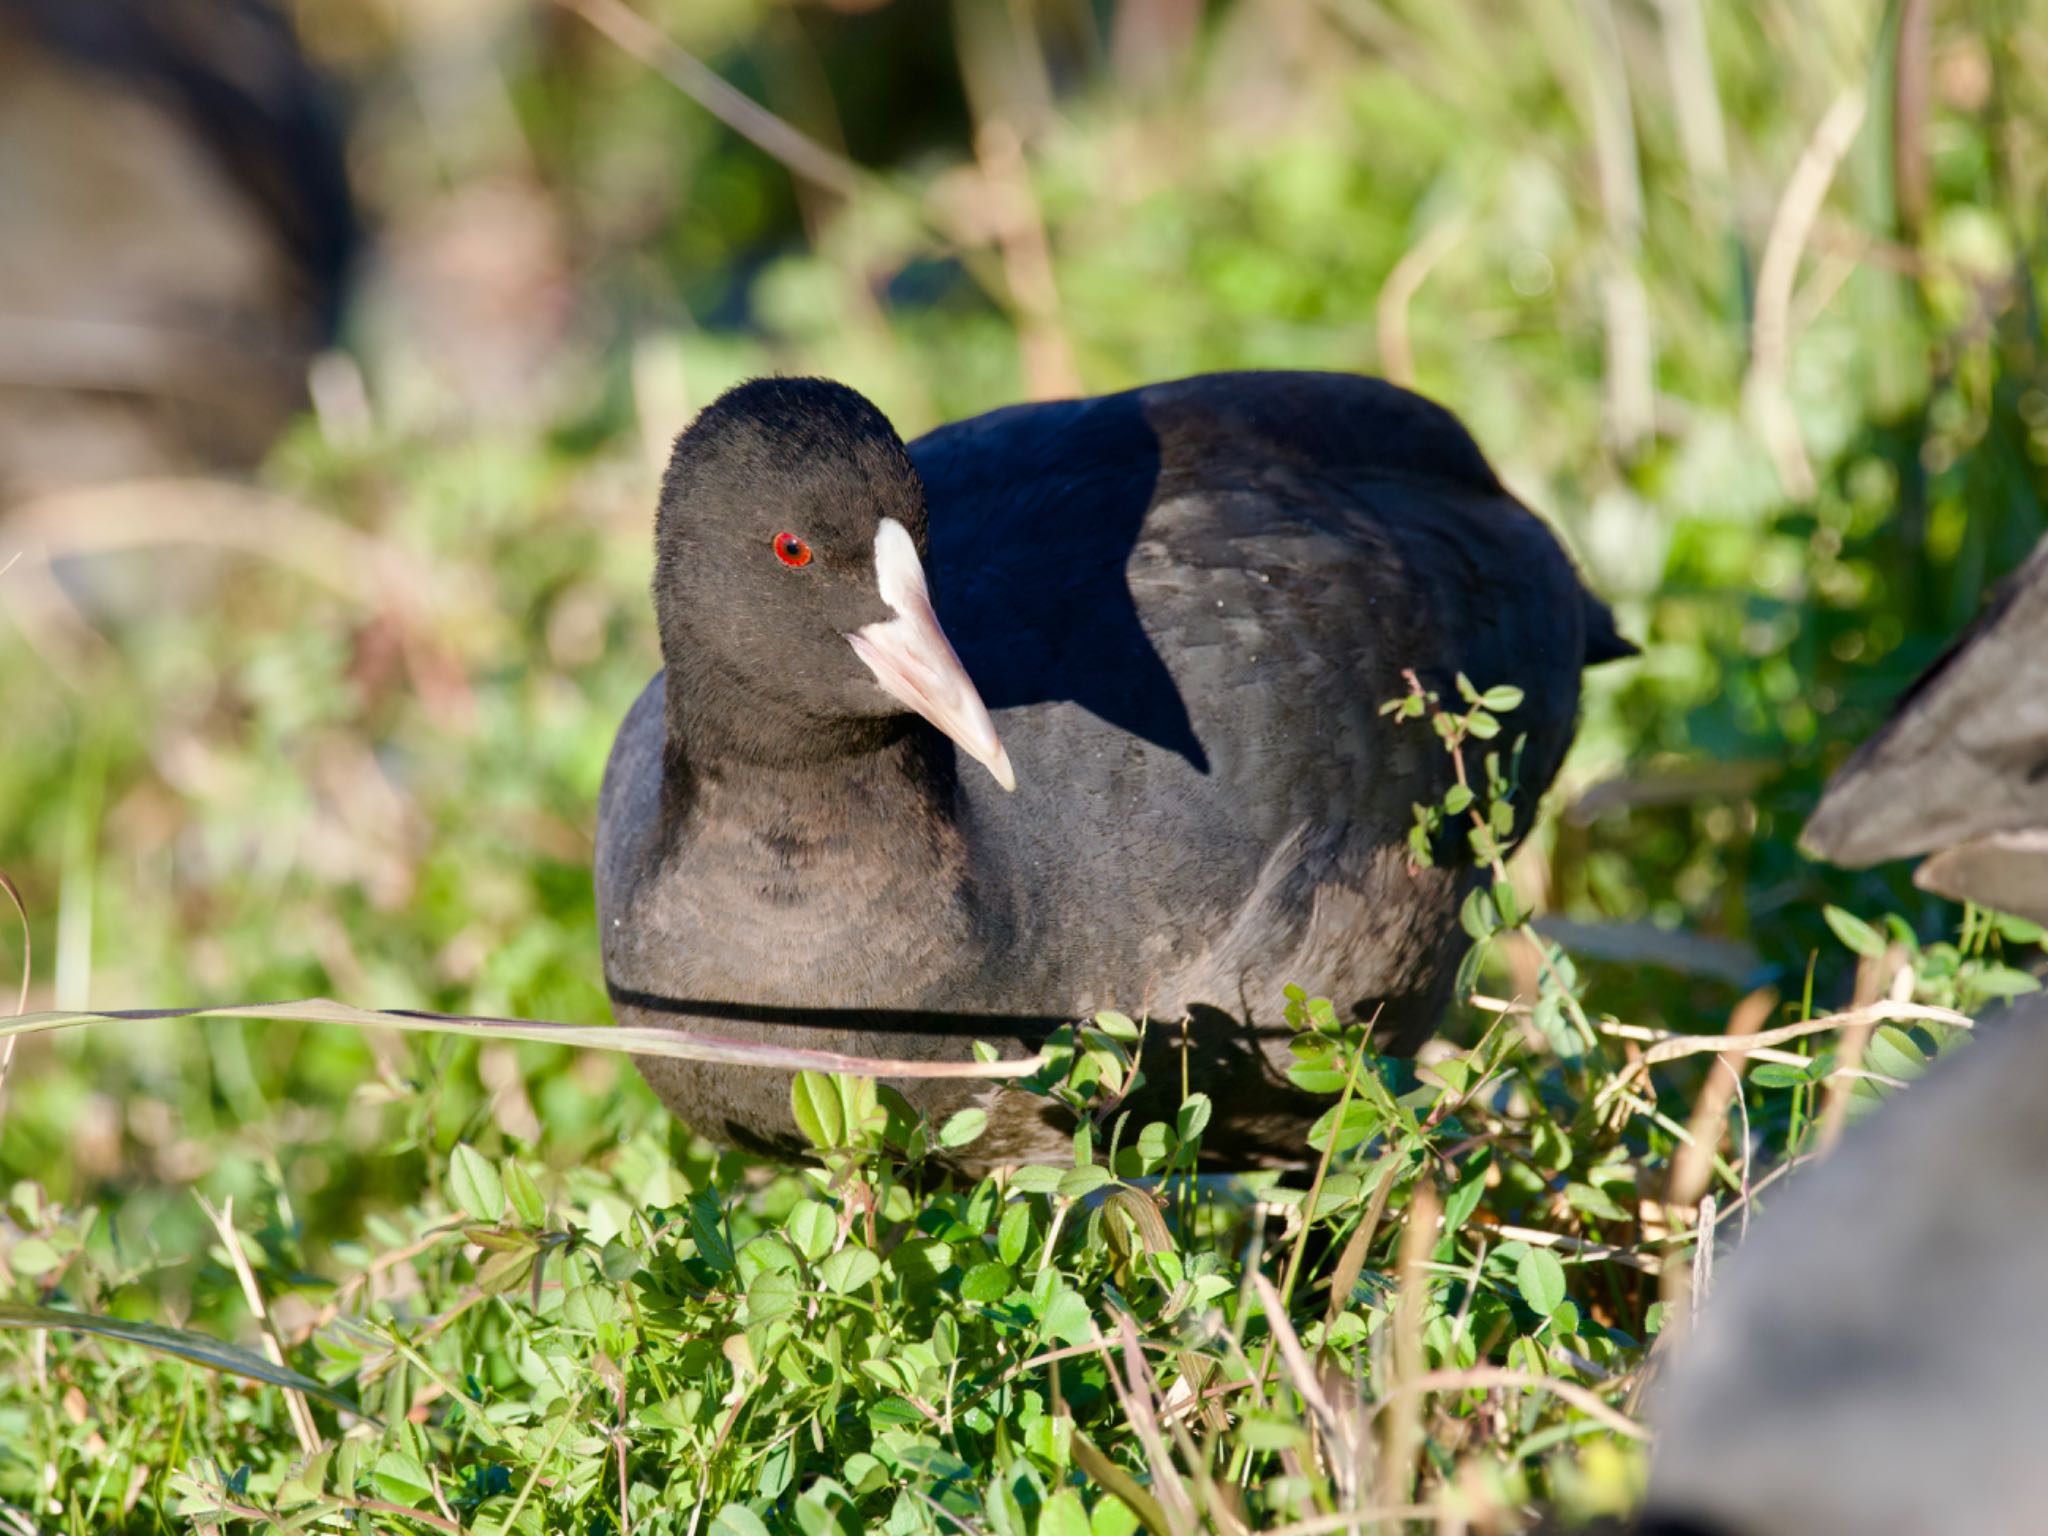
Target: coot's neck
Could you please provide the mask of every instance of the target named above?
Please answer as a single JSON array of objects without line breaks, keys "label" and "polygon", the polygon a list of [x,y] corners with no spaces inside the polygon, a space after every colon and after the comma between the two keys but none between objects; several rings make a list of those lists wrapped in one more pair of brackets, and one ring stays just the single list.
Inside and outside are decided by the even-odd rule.
[{"label": "coot's neck", "polygon": [[669,698],[662,796],[662,856],[682,878],[665,888],[675,930],[704,952],[701,963],[711,975],[732,955],[773,953],[772,977],[751,963],[723,982],[772,1001],[907,1002],[979,973],[1002,925],[993,916],[1004,904],[979,873],[959,806],[958,772],[950,743],[914,718],[881,722],[871,735],[827,728],[814,733],[806,750],[765,750],[763,720],[740,723],[705,701],[704,672],[695,669],[696,681]]},{"label": "coot's neck", "polygon": [[891,786],[891,804],[876,810],[906,813],[915,804],[924,819],[950,819],[957,786],[952,751],[932,729],[908,714],[822,719],[769,696],[724,669],[717,657],[691,655],[688,664],[664,669],[665,744],[661,818],[672,824],[687,816],[706,783],[757,782],[763,796],[788,795],[796,811],[813,804],[821,811],[854,793],[854,785]]},{"label": "coot's neck", "polygon": [[706,794],[715,792],[723,810],[737,810],[736,796],[770,819],[755,823],[844,837],[863,819],[878,830],[896,826],[908,833],[952,826],[959,788],[953,749],[935,731],[911,715],[821,718],[795,708],[726,673],[716,658],[692,656],[685,665],[665,669],[665,742],[662,803],[664,823],[672,835],[699,810]]}]

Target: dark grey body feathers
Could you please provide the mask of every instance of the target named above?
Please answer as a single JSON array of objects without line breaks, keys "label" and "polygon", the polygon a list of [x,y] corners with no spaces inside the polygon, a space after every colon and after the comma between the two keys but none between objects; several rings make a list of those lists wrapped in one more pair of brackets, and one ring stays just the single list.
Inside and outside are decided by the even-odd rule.
[{"label": "dark grey body feathers", "polygon": [[[1051,1025],[1108,1006],[1153,1020],[1147,1067],[1157,1091],[1134,1124],[1178,1102],[1184,1017],[1188,1084],[1217,1098],[1213,1160],[1235,1166],[1299,1159],[1306,1120],[1324,1107],[1287,1085],[1281,988],[1292,982],[1371,1019],[1388,1048],[1412,1052],[1442,1014],[1463,942],[1455,914],[1468,878],[1451,868],[1410,870],[1405,842],[1413,804],[1448,785],[1450,764],[1431,730],[1380,716],[1411,666],[1448,695],[1454,673],[1525,689],[1508,731],[1526,731],[1522,822],[1554,775],[1575,727],[1582,666],[1626,649],[1549,531],[1503,489],[1450,415],[1391,386],[1343,375],[1214,375],[1098,399],[1015,407],[937,430],[910,446],[930,506],[930,579],[939,617],[1007,742],[1019,787],[1009,795],[921,722],[834,770],[693,763],[688,814],[663,817],[664,680],[657,676],[620,731],[600,804],[598,883],[607,975],[620,1019],[883,1056],[965,1056],[972,1038],[1029,1050]],[[665,1099],[707,1134],[758,1146],[788,1143],[788,1075],[652,1061],[645,1070]],[[1069,1134],[1038,1103],[973,1083],[898,1084],[938,1117],[971,1102],[995,1106],[978,1161],[1053,1155]]]}]

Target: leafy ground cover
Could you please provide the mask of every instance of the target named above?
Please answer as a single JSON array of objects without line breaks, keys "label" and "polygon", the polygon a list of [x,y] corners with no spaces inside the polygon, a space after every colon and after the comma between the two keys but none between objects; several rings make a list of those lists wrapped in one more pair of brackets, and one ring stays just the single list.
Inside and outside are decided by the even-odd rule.
[{"label": "leafy ground cover", "polygon": [[[1520,1529],[1540,1504],[1577,1516],[1625,1508],[1641,1480],[1644,1396],[1660,1342],[1686,1326],[1709,1212],[1724,1263],[1754,1203],[1956,1038],[1960,1012],[2026,986],[2038,934],[1915,892],[1901,869],[1820,870],[1794,844],[1821,778],[2042,532],[2048,397],[2039,304],[2046,28],[2035,6],[1352,3],[1235,4],[1147,50],[1054,4],[904,28],[908,7],[648,6],[660,32],[863,169],[832,186],[759,152],[649,64],[675,64],[598,1],[485,22],[306,0],[307,32],[360,79],[357,171],[397,254],[452,226],[535,262],[500,309],[407,308],[403,282],[373,290],[350,343],[363,394],[328,395],[255,481],[89,489],[6,512],[0,555],[0,864],[19,884],[38,956],[26,1008],[163,1005],[301,997],[602,1025],[587,834],[605,747],[655,658],[644,587],[653,478],[667,435],[723,382],[770,367],[833,372],[879,399],[906,430],[1031,393],[1239,365],[1356,366],[1411,381],[1459,411],[1511,483],[1567,534],[1644,658],[1598,673],[1550,814],[1489,868],[1467,923],[1484,948],[1441,1050],[1415,1066],[1375,1061],[1303,997],[1299,1069],[1331,1097],[1309,1175],[1197,1184],[1181,1176],[1203,1106],[1155,1128],[1118,1117],[1134,1021],[1090,1020],[1044,1083],[1086,1115],[1072,1161],[971,1185],[936,1172],[972,1124],[917,1128],[851,1083],[801,1080],[822,1165],[809,1172],[720,1158],[673,1127],[619,1057],[543,1043],[222,1019],[99,1024],[21,1038],[0,1105],[0,1530],[71,1532],[242,1529],[731,1531],[1341,1528]],[[1513,740],[1509,700],[1400,705],[1451,720],[1473,798],[1421,809],[1424,844],[1488,811],[1482,710]],[[509,366],[504,351],[564,287],[576,306]],[[48,1306],[99,1318],[100,1334],[24,1327]],[[1747,1034],[1739,1083],[1719,1037]]]},{"label": "leafy ground cover", "polygon": [[[1827,920],[1885,994],[1852,1011],[1765,1028],[1767,993],[1728,1036],[1684,1036],[1593,1019],[1570,957],[1527,925],[1497,838],[1514,817],[1498,750],[1467,767],[1520,699],[1460,680],[1456,705],[1417,690],[1387,709],[1436,730],[1459,771],[1442,804],[1417,807],[1416,860],[1467,854],[1493,876],[1466,903],[1475,976],[1494,946],[1519,946],[1537,973],[1527,1001],[1474,1000],[1493,1020],[1468,1050],[1383,1061],[1326,1000],[1290,993],[1294,1081],[1332,1102],[1307,1135],[1313,1175],[1195,1176],[1208,1099],[1189,1095],[1172,1122],[1132,1126],[1120,1108],[1145,1057],[1146,1022],[1107,1012],[1055,1035],[1027,1083],[1074,1113],[1073,1159],[956,1181],[947,1166],[987,1129],[978,1109],[932,1127],[872,1077],[799,1072],[791,1105],[819,1166],[761,1167],[646,1126],[576,1167],[550,1168],[485,1105],[450,1104],[421,1052],[385,1078],[396,1114],[366,1154],[424,1166],[418,1192],[315,1265],[280,1168],[257,1178],[254,1223],[199,1200],[216,1236],[190,1286],[195,1311],[245,1308],[268,1358],[152,1321],[145,1281],[165,1256],[117,1215],[55,1202],[30,1178],[10,1191],[7,1277],[34,1300],[0,1305],[0,1327],[25,1331],[38,1391],[5,1405],[4,1515],[19,1528],[108,1529],[170,1515],[203,1525],[463,1531],[996,1533],[1317,1531],[1424,1522],[1512,1530],[1541,1505],[1570,1517],[1625,1513],[1640,1489],[1647,1432],[1636,1415],[1659,1338],[1686,1319],[1716,1233],[1782,1174],[1956,1043],[1984,1004],[2040,986],[2001,955],[2042,940],[2038,926],[1969,911],[1962,943],[1921,946],[1898,918],[1879,928],[1835,907]],[[1734,1091],[1707,1089],[1687,1108],[1659,1094],[1658,1068],[1691,1055],[1719,1056]],[[1717,1148],[1732,1104],[1743,1121],[1732,1168]],[[1785,1149],[1767,1173],[1751,1165],[1755,1145]]]}]

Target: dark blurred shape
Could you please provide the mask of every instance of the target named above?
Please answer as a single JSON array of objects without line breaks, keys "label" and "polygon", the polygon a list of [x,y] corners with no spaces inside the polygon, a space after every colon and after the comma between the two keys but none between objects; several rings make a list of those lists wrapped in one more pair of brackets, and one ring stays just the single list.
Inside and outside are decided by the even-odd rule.
[{"label": "dark blurred shape", "polygon": [[1918,886],[1948,896],[2048,923],[2048,540],[2044,540],[2020,569],[2003,584],[1985,611],[1903,696],[1889,721],[1836,772],[1802,836],[1807,850],[1838,864],[1861,866],[1923,853],[1935,854],[1915,872]]},{"label": "dark blurred shape", "polygon": [[2048,1071],[2048,1002],[2037,999],[1979,1026],[1985,1037],[1846,1136],[1838,1153],[1776,1201],[1726,1268],[1696,1335],[1672,1362],[1651,1478],[1647,1531],[1717,1531],[1736,1536],[1920,1536],[2041,1530],[2048,1517],[2048,1399],[2048,1329],[2041,1326],[2041,1276],[2048,1271],[2048,1117],[2040,1112]]},{"label": "dark blurred shape", "polygon": [[[1840,1152],[1775,1204],[1731,1262],[1695,1337],[1672,1363],[1644,1531],[1705,1531],[1737,1536],[1912,1536],[2040,1530],[2048,1519],[2047,1331],[2040,1326],[2039,1278],[2048,1268],[2048,1118],[2040,1113],[2048,1071],[2048,999],[1981,1021],[1982,1039],[1849,1135]],[[2048,919],[2048,542],[2044,542],[1833,778],[1803,837],[1810,852],[1851,865],[1934,851],[1915,877],[1922,887],[2037,919]]]},{"label": "dark blurred shape", "polygon": [[0,0],[0,208],[6,208],[6,238],[0,241],[0,501],[106,476],[246,465],[256,459],[305,398],[307,363],[333,337],[358,236],[338,118],[284,15],[261,0]]}]

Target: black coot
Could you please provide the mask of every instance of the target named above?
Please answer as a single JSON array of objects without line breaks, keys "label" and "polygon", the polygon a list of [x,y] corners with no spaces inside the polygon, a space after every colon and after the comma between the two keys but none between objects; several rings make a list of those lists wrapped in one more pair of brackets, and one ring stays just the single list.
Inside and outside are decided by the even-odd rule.
[{"label": "black coot", "polygon": [[2048,1272],[2048,1119],[2040,1112],[2048,1073],[2048,1006],[2033,999],[1978,1027],[1990,1031],[1845,1136],[1837,1153],[1775,1201],[1724,1268],[1696,1335],[1672,1359],[1656,1417],[1660,1436],[1650,1476],[1648,1531],[1700,1531],[1732,1536],[1937,1536],[2042,1530],[2048,1499],[2042,1382],[2048,1375],[2048,1332],[2040,1324],[2041,1275]]},{"label": "black coot", "polygon": [[344,128],[297,40],[288,10],[268,0],[0,0],[0,315],[28,322],[26,346],[48,325],[64,367],[8,368],[0,379],[0,506],[83,481],[255,463],[305,401],[307,365],[333,338],[360,232],[346,176]]},{"label": "black coot", "polygon": [[[2048,1333],[2038,1326],[2040,1276],[2048,1269],[2048,1005],[2035,998],[1979,1020],[1981,1038],[1848,1135],[1840,1151],[1769,1210],[1727,1266],[1697,1335],[1671,1362],[1643,1530],[1781,1536],[1828,1532],[1914,1536],[2041,1529],[2048,1506],[2048,1458],[2041,1454]],[[2048,921],[2048,543],[2044,543],[1833,778],[1803,838],[1819,854],[1853,865],[1932,851],[1915,880],[1942,893]]]},{"label": "black coot", "polygon": [[2048,540],[2043,541],[2023,566],[2006,581],[1985,611],[1902,698],[1891,719],[1838,770],[1802,836],[1807,848],[1835,863],[1858,867],[1919,854],[1935,854],[1916,870],[1916,883],[1933,892],[2048,923]]},{"label": "black coot", "polygon": [[[1526,691],[1508,727],[1528,734],[1519,804],[1524,825],[1574,733],[1582,666],[1629,651],[1546,527],[1504,491],[1463,429],[1442,409],[1385,383],[1338,374],[1211,375],[1107,397],[1007,408],[904,444],[865,398],[825,380],[768,379],[737,387],[704,411],[677,442],[658,508],[654,596],[665,666],[634,706],[613,745],[599,812],[597,884],[606,978],[619,1020],[896,1058],[966,1057],[975,1038],[1027,1052],[1056,1024],[1110,1006],[1155,1020],[1138,1123],[1177,1104],[1182,1080],[1214,1097],[1213,1167],[1297,1160],[1307,1118],[1325,1107],[1287,1084],[1283,986],[1329,996],[1394,1051],[1413,1051],[1445,1007],[1459,953],[1460,868],[1409,869],[1411,806],[1448,785],[1449,765],[1432,732],[1380,718],[1410,666],[1448,693],[1455,673]],[[791,1146],[787,1074],[650,1060],[647,1077],[674,1111],[707,1135],[759,1149]],[[898,1085],[935,1118],[974,1102],[992,1111],[976,1164],[1057,1154],[1070,1134],[1037,1100],[981,1083],[919,1080]]]}]

